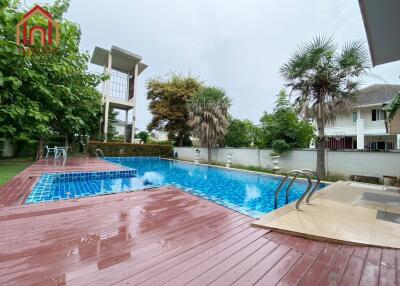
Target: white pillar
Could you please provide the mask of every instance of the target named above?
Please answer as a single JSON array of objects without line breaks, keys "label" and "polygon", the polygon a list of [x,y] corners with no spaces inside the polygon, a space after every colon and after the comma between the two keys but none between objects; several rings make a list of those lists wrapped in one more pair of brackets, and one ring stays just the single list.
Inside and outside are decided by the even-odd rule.
[{"label": "white pillar", "polygon": [[135,142],[134,141],[135,133],[135,125],[136,117],[135,119],[136,113],[137,95],[137,87],[138,69],[138,63],[136,63],[134,70],[134,80],[133,101],[134,105],[132,109],[132,126],[131,143]]},{"label": "white pillar", "polygon": [[104,142],[107,142],[108,121],[109,107],[109,99],[111,90],[111,76],[112,60],[112,56],[109,52],[108,56],[108,60],[107,69],[106,68],[107,73],[110,77],[106,82],[105,85],[104,104],[105,104],[104,113],[104,131],[103,129],[104,137]]},{"label": "white pillar", "polygon": [[398,149],[399,151],[400,147],[400,134],[397,134],[396,137],[396,149]]},{"label": "white pillar", "polygon": [[125,120],[124,135],[124,142],[126,143],[128,142],[127,133],[128,117],[128,110],[125,110]]},{"label": "white pillar", "polygon": [[104,117],[104,131],[103,129],[104,137],[104,142],[107,142],[108,125],[108,121],[109,107],[109,102],[107,97],[105,100]]},{"label": "white pillar", "polygon": [[364,119],[358,119],[357,122],[357,149],[359,150],[363,150],[364,148],[364,142],[365,136],[364,132],[365,124]]},{"label": "white pillar", "polygon": [[109,75],[109,79],[106,81],[105,92],[105,96],[106,98],[111,96],[111,79],[112,61],[112,56],[110,52],[108,55],[108,57],[107,74]]}]

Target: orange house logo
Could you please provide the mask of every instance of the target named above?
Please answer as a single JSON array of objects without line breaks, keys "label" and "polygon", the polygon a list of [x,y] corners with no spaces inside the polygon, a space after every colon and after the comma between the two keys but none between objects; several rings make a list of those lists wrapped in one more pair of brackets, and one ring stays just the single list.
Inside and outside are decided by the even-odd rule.
[{"label": "orange house logo", "polygon": [[[21,29],[22,31],[22,46],[26,47],[35,45],[35,38],[38,34],[40,37],[40,42],[43,47],[47,47],[58,46],[60,39],[59,27],[59,23],[53,19],[52,15],[47,11],[37,4],[36,6],[29,11],[24,15],[22,20],[16,25],[16,41],[17,45],[21,47]],[[47,27],[37,25],[29,28],[28,27],[29,19],[30,21],[34,15],[40,15],[45,18],[47,23]],[[54,36],[53,33],[53,27],[54,29]]]}]

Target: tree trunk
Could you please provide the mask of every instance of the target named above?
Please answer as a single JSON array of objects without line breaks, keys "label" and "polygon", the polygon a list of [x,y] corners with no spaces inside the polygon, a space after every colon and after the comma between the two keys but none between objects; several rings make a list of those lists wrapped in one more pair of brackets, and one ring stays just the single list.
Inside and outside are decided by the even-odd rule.
[{"label": "tree trunk", "polygon": [[183,146],[183,142],[184,136],[183,134],[179,134],[178,137],[178,146],[181,147]]},{"label": "tree trunk", "polygon": [[64,137],[64,146],[67,147],[69,146],[69,142],[68,137],[66,134]]},{"label": "tree trunk", "polygon": [[321,119],[317,119],[317,124],[318,136],[316,141],[317,155],[316,173],[321,179],[325,179],[326,174],[325,167],[325,138],[324,127],[324,123]]},{"label": "tree trunk", "polygon": [[36,151],[36,157],[35,155],[36,160],[38,160],[42,157],[43,153],[43,145],[44,141],[41,137],[38,141]]},{"label": "tree trunk", "polygon": [[212,154],[211,150],[212,150],[210,145],[209,147],[208,145],[208,164],[211,164],[212,160],[212,155],[211,152]]}]

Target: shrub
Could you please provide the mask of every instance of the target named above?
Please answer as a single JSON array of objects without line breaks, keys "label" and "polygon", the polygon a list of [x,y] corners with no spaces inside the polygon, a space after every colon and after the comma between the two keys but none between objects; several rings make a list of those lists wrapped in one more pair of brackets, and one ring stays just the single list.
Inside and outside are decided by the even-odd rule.
[{"label": "shrub", "polygon": [[95,155],[95,149],[101,149],[105,156],[113,157],[136,156],[150,156],[171,157],[173,150],[171,145],[149,144],[134,144],[130,143],[110,142],[104,142],[90,141],[88,145],[88,149],[90,154]]},{"label": "shrub", "polygon": [[272,148],[275,153],[280,154],[289,151],[291,149],[289,144],[287,144],[285,140],[280,139],[272,141]]}]

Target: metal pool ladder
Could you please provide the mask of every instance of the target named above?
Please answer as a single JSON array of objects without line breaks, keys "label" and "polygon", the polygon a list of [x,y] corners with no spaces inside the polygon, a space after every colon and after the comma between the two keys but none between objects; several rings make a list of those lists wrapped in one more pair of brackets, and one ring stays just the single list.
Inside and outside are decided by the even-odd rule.
[{"label": "metal pool ladder", "polygon": [[[102,157],[104,157],[104,154],[102,150],[100,149],[96,149],[95,152],[95,154],[97,158]],[[100,157],[99,155],[100,152]]]},{"label": "metal pool ladder", "polygon": [[[304,169],[300,170],[293,170],[288,173],[282,181],[278,187],[275,192],[275,196],[274,207],[276,210],[278,203],[278,197],[281,190],[284,184],[291,174],[295,174],[294,175],[287,188],[286,189],[286,203],[287,205],[289,201],[289,197],[290,189],[292,185],[297,178],[299,174],[305,176],[307,180],[308,184],[306,191],[303,194],[297,202],[296,205],[296,210],[300,210],[300,205],[302,201],[306,198],[306,203],[308,204],[311,198],[314,193],[318,188],[320,184],[320,179],[317,174],[313,171],[309,169]],[[317,181],[316,184],[313,189],[312,187],[312,181],[309,175],[311,174]]]}]

